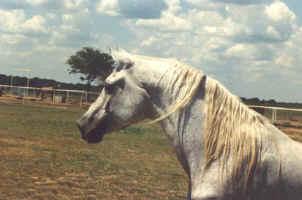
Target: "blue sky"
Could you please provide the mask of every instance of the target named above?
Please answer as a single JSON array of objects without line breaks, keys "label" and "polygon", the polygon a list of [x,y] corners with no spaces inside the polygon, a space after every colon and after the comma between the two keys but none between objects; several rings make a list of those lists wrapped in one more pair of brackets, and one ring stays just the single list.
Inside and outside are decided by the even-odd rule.
[{"label": "blue sky", "polygon": [[[65,63],[69,56],[86,45],[105,51],[110,47],[121,47],[131,52],[144,55],[176,58],[200,69],[209,75],[217,79],[238,96],[251,97],[258,97],[262,99],[275,99],[280,101],[297,102],[302,102],[302,0],[152,0],[0,0],[0,74],[14,75],[47,78],[68,82],[79,82],[78,77],[69,75],[67,71],[68,67]],[[31,72],[25,72],[24,69],[31,69]]]}]

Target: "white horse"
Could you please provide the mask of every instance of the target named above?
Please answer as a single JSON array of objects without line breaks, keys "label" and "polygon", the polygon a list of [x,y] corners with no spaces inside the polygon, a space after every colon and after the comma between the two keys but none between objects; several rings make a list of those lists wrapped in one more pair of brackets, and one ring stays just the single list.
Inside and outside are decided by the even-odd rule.
[{"label": "white horse", "polygon": [[132,124],[148,119],[154,122],[159,121],[162,127],[175,149],[178,158],[189,178],[189,187],[187,199],[198,200],[297,200],[302,199],[302,145],[292,140],[274,126],[265,118],[248,108],[218,82],[196,69],[175,60],[149,57],[130,54],[123,50],[111,52],[117,66],[115,70],[106,80],[104,88],[97,100],[93,103],[86,113],[77,121],[83,139],[90,143],[100,142],[105,134],[124,128]]}]

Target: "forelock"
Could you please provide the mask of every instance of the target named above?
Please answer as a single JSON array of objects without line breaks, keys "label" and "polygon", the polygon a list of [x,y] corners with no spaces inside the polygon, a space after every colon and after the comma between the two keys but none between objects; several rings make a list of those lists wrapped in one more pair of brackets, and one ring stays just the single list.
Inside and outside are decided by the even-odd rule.
[{"label": "forelock", "polygon": [[114,63],[116,69],[125,68],[131,67],[134,63],[134,60],[132,55],[124,50],[125,49],[119,49],[117,50],[113,50],[111,51],[111,55],[115,63],[115,65]]}]

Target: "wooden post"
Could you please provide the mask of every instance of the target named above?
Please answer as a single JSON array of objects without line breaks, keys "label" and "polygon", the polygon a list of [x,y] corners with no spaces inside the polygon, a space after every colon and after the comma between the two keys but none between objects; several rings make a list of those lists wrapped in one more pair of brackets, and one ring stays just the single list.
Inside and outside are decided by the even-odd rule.
[{"label": "wooden post", "polygon": [[81,107],[82,107],[83,95],[83,93],[81,93],[80,106]]},{"label": "wooden post", "polygon": [[277,122],[277,110],[272,108],[272,122],[273,124],[276,120]]},{"label": "wooden post", "polygon": [[66,103],[70,102],[69,101],[69,97],[70,97],[69,91],[67,91],[67,94],[65,102]]},{"label": "wooden post", "polygon": [[86,91],[85,90],[86,94],[85,92],[86,97],[86,101],[85,99],[86,105],[88,102],[88,92]]},{"label": "wooden post", "polygon": [[53,90],[53,104],[55,104],[55,92],[56,92],[54,88]]}]

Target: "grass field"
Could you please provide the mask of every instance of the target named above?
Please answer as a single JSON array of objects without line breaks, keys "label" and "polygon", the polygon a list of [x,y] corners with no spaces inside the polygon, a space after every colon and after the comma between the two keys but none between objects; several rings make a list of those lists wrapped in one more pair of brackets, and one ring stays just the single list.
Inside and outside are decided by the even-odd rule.
[{"label": "grass field", "polygon": [[171,147],[168,143],[167,138],[156,125],[152,126],[140,125],[131,127],[125,130],[105,136],[104,140],[101,144],[89,145],[80,139],[80,135],[75,125],[75,120],[85,111],[78,108],[56,108],[45,106],[0,103],[0,200],[29,199],[27,200],[44,199],[72,200],[114,199],[185,199],[185,192],[187,188],[185,174],[178,163]]},{"label": "grass field", "polygon": [[[84,110],[79,108],[52,107],[45,105],[16,104],[0,102],[0,200],[34,200],[38,199],[65,200],[82,200],[105,199],[120,200],[169,199],[174,200],[185,199],[187,187],[186,176],[177,161],[171,146],[168,142],[166,137],[158,126],[137,125],[121,131],[106,135],[102,144],[90,145],[80,139],[80,135],[75,125],[75,120],[81,116]],[[299,123],[282,122],[278,125],[288,124],[281,128],[297,140],[302,141],[302,130],[292,127],[299,127]]]}]

